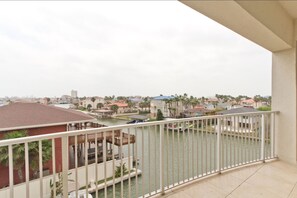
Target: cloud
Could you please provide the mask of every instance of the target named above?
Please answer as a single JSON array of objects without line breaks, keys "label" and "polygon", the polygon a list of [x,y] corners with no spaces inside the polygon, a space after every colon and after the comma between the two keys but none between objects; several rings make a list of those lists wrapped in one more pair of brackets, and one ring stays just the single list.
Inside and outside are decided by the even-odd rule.
[{"label": "cloud", "polygon": [[0,80],[1,87],[0,96],[58,96],[69,93],[71,89],[77,89],[80,96],[89,95],[129,95],[138,94],[145,95],[173,94],[188,93],[196,96],[220,94],[245,94],[252,95],[259,94],[268,95],[271,91],[271,53],[211,20],[179,2],[168,1],[164,2],[109,2],[105,1],[69,2],[37,2],[0,2],[0,64],[2,76]]}]

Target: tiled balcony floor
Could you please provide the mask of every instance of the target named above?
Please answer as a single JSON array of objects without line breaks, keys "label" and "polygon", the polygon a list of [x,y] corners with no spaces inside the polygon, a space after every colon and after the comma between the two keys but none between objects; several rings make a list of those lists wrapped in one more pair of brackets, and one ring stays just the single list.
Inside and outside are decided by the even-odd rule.
[{"label": "tiled balcony floor", "polygon": [[230,198],[256,198],[260,197],[271,198],[297,198],[297,164],[296,166],[279,161],[275,161],[246,167],[224,173],[220,175],[214,176],[201,181],[198,181],[189,185],[166,194],[164,197],[171,198],[221,198],[225,197]]}]

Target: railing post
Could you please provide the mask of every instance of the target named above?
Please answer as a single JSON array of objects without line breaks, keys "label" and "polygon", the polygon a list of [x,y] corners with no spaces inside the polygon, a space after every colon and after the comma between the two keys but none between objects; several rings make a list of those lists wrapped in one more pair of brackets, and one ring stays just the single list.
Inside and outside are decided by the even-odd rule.
[{"label": "railing post", "polygon": [[216,151],[217,155],[216,157],[217,159],[217,170],[220,174],[221,172],[221,118],[216,119],[218,120],[217,125],[217,153]]},{"label": "railing post", "polygon": [[[164,195],[165,194],[164,187],[164,155],[163,157],[164,153],[164,124],[160,124],[160,185],[161,195]],[[156,161],[155,163],[157,163]]]},{"label": "railing post", "polygon": [[263,160],[261,161],[265,162],[265,116],[266,115],[262,114],[261,121],[261,159],[259,160]]},{"label": "railing post", "polygon": [[67,136],[63,136],[62,139],[62,143],[61,141],[62,147],[62,174],[63,182],[62,180],[63,192],[63,196],[64,198],[68,198],[68,138]]}]

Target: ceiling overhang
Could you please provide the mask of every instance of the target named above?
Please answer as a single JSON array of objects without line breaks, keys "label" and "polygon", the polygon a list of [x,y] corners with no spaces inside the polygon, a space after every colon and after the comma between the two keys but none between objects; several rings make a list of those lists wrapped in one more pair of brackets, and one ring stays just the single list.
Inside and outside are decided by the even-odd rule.
[{"label": "ceiling overhang", "polygon": [[200,1],[191,1],[181,0],[182,3],[201,13],[223,25],[246,38],[254,42],[268,50],[274,52],[291,48],[294,44],[294,19],[285,6],[277,1]]}]

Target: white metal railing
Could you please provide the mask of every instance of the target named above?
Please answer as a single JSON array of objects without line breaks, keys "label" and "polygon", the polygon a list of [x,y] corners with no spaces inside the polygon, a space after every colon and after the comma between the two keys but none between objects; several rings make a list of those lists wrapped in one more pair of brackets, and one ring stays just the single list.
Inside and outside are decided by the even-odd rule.
[{"label": "white metal railing", "polygon": [[[190,181],[236,167],[278,157],[275,150],[275,116],[277,112],[263,112],[210,116],[151,122],[129,125],[125,125],[56,133],[0,141],[0,147],[7,147],[9,159],[8,166],[9,178],[0,178],[7,181],[8,187],[0,189],[0,197],[49,197],[52,189],[52,197],[59,197],[61,192],[66,198],[72,189],[71,196],[76,197],[81,193],[92,193],[93,197],[146,197],[158,194],[163,194],[168,190]],[[25,182],[18,184],[15,180],[13,157],[14,153],[14,145],[24,145],[25,153],[25,161],[23,169],[25,173]],[[31,179],[30,158],[29,147],[32,142],[38,142],[38,165],[39,171],[38,178]],[[51,162],[43,163],[43,141],[51,141]],[[53,185],[50,190],[49,185],[50,179],[54,184],[59,181],[58,172],[62,175],[62,188],[59,192],[59,186]],[[43,176],[43,166],[50,166],[50,176]],[[90,155],[89,148],[94,148],[95,152]],[[69,182],[70,178],[74,183],[74,189]]]}]

